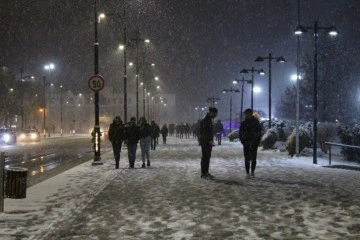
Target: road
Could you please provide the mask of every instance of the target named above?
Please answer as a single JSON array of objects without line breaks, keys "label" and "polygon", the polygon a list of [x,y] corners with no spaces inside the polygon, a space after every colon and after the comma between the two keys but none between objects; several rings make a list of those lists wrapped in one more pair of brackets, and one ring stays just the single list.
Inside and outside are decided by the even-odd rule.
[{"label": "road", "polygon": [[[5,164],[7,168],[12,167],[22,167],[28,169],[28,187],[49,178],[53,176],[93,158],[93,153],[92,146],[89,135],[70,135],[61,137],[57,136],[43,139],[39,142],[18,143],[15,145],[6,146],[2,145],[0,147],[0,152],[5,152],[6,156]],[[108,141],[104,140],[102,146],[102,151],[104,152],[109,150]]]}]

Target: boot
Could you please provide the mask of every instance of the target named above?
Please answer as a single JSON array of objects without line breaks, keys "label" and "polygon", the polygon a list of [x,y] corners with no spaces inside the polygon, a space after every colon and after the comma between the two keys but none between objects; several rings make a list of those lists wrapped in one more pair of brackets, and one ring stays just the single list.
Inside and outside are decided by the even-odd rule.
[{"label": "boot", "polygon": [[147,166],[150,166],[150,161],[147,161]]}]

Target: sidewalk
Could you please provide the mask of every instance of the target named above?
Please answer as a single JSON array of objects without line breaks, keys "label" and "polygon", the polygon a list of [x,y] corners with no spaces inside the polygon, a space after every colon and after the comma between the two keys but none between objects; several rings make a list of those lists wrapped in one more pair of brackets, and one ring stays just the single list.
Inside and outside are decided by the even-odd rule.
[{"label": "sidewalk", "polygon": [[[163,239],[356,239],[360,239],[360,175],[358,171],[324,168],[319,165],[313,165],[311,157],[289,158],[286,153],[259,150],[258,163],[255,179],[245,179],[242,149],[239,143],[224,142],[223,146],[214,146],[210,169],[216,180],[205,180],[200,178],[200,149],[195,140],[170,138],[167,145],[159,145],[156,151],[152,151],[152,167],[141,170],[140,149],[138,149],[136,169],[128,169],[126,150],[122,152],[121,169],[114,169],[112,153],[102,154],[103,166],[92,166],[90,161],[27,189],[27,199],[5,199],[5,213],[0,213],[0,239]],[[320,158],[318,163],[327,162],[327,158]]]}]

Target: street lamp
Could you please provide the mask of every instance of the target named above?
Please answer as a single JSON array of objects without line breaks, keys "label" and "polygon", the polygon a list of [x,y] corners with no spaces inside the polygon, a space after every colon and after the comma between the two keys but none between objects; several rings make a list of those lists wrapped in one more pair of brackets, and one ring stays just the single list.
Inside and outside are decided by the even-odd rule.
[{"label": "street lamp", "polygon": [[[248,84],[252,84],[253,80],[246,80],[243,78],[241,79],[235,79],[233,80],[233,84],[239,84],[237,83],[242,82],[241,95],[241,102],[240,117],[240,122],[242,121],[243,113],[243,104],[244,90],[244,86],[245,82],[250,83]],[[253,90],[255,89],[252,86]]]},{"label": "street lamp", "polygon": [[63,136],[63,85],[60,85],[60,135]]},{"label": "street lamp", "polygon": [[[122,19],[123,17],[123,45],[122,43],[119,47],[119,50],[123,51],[124,59],[123,65],[124,77],[123,76],[124,82],[124,121],[126,124],[127,120],[127,44],[127,36],[126,17],[126,5],[124,2],[124,9]],[[118,16],[121,18],[120,14],[111,13],[110,16]],[[105,14],[100,14],[100,16],[104,16],[105,18]]]},{"label": "street lamp", "polygon": [[254,67],[250,68],[252,69],[243,69],[239,72],[242,74],[246,74],[251,73],[251,109],[253,109],[253,101],[254,97],[253,99],[254,91],[254,73],[256,73],[262,76],[266,74],[265,73],[263,69],[254,69]]},{"label": "street lamp", "polygon": [[[94,146],[93,144],[94,152],[94,160],[91,165],[104,165],[101,161],[101,153],[100,148],[101,150],[100,142],[101,132],[100,134],[99,112],[99,92],[95,90],[94,96],[95,102],[94,100],[95,114],[95,125],[92,132],[94,141]],[[98,21],[100,20],[101,14],[99,17],[97,10],[97,0],[94,0],[94,74],[95,76],[99,74],[99,52],[98,31]]]},{"label": "street lamp", "polygon": [[145,60],[145,56],[143,59],[143,64],[142,68],[143,72],[143,82],[141,82],[141,84],[143,88],[143,116],[145,116],[146,112],[146,87],[150,85],[152,83],[148,83],[146,80],[145,71],[145,66],[149,66],[153,67],[156,65],[153,63],[146,63]]},{"label": "street lamp", "polygon": [[317,99],[318,71],[318,61],[317,57],[318,53],[318,46],[317,42],[318,38],[318,32],[319,30],[323,30],[327,31],[330,36],[337,36],[338,33],[334,26],[326,27],[319,27],[317,21],[315,21],[313,27],[305,27],[299,24],[295,31],[295,35],[300,35],[308,30],[313,30],[314,34],[314,81],[313,110],[313,164],[317,164],[317,134],[318,112]]},{"label": "street lamp", "polygon": [[273,57],[271,53],[269,53],[269,55],[265,57],[258,56],[255,60],[255,62],[262,62],[266,59],[270,61],[268,61],[269,69],[269,130],[271,127],[271,103],[272,99],[271,84],[272,79],[270,78],[272,77],[271,72],[271,64],[272,60],[276,60],[276,62],[284,63],[285,61],[285,60],[282,56],[278,57]]},{"label": "street lamp", "polygon": [[138,31],[136,34],[136,37],[130,40],[135,42],[136,54],[136,118],[138,121],[139,117],[139,67],[138,44],[139,42],[150,43],[150,40],[148,39],[144,39],[140,38]]},{"label": "street lamp", "polygon": [[240,90],[239,89],[235,89],[231,87],[232,88],[227,89],[223,89],[223,93],[226,93],[230,92],[231,93],[230,98],[230,122],[229,120],[230,124],[230,133],[232,129],[232,94],[233,92],[238,93],[240,93]]},{"label": "street lamp", "polygon": [[207,102],[210,102],[212,107],[214,107],[220,99],[220,98],[212,96],[213,97],[209,97],[207,100]]},{"label": "street lamp", "polygon": [[[49,97],[48,106],[49,104],[48,111],[48,116],[49,124],[48,122],[49,127],[48,132],[48,137],[50,137],[51,127],[51,117],[50,113],[51,103],[51,87],[49,90]],[[55,68],[55,65],[51,63],[46,65],[45,64],[44,69],[48,71],[48,80],[51,85],[51,70],[52,72]]]}]

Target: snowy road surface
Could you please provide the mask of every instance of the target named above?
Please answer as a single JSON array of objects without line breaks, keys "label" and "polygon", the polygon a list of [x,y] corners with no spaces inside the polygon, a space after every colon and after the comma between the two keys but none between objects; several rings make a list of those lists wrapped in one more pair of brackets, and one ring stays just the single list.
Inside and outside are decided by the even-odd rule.
[{"label": "snowy road surface", "polygon": [[[200,179],[200,149],[194,140],[169,138],[168,145],[160,145],[156,151],[152,151],[152,168],[141,169],[139,154],[136,165],[137,169],[129,169],[126,158],[121,159],[120,169],[115,171],[111,153],[103,155],[104,166],[93,166],[88,162],[32,187],[28,189],[28,198],[21,200],[5,199],[5,213],[0,213],[0,239],[89,239],[93,240],[114,239],[327,239],[360,239],[360,172],[340,169],[323,168],[319,165],[313,165],[311,157],[288,158],[286,153],[259,150],[256,179],[245,179],[245,173],[241,145],[237,143],[224,142],[223,146],[215,146],[209,171],[217,178],[210,180]],[[319,163],[326,163],[326,159],[319,158]]]}]

